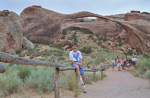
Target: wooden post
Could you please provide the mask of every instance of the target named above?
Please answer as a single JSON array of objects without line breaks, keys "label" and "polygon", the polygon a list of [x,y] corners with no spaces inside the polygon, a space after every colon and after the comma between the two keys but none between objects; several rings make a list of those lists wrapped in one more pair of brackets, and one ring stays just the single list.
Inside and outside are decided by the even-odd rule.
[{"label": "wooden post", "polygon": [[101,71],[100,69],[101,75],[101,81],[103,78],[103,66],[101,64]]},{"label": "wooden post", "polygon": [[101,71],[101,81],[103,78],[103,71],[101,69],[100,73]]},{"label": "wooden post", "polygon": [[[94,71],[93,74],[93,81],[96,82],[96,71]],[[95,65],[93,65],[93,69],[95,69]]]},{"label": "wooden post", "polygon": [[[55,68],[54,79],[54,88],[55,92],[54,90],[55,94],[55,98],[60,98],[59,89],[59,69],[57,68]],[[53,61],[55,62],[56,63],[57,63],[57,59]]]}]

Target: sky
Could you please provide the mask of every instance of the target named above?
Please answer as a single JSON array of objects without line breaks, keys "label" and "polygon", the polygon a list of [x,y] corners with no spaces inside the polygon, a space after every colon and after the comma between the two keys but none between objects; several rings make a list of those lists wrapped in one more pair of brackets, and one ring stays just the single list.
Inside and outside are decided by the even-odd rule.
[{"label": "sky", "polygon": [[55,11],[61,13],[65,14],[69,14],[82,11],[87,11],[95,13],[102,15],[111,15],[125,13],[130,12],[132,10],[138,10],[142,12],[150,12],[150,0],[0,0],[0,11],[7,9],[11,11],[13,11],[19,14],[27,7],[34,5],[39,5],[43,7],[44,8]]}]

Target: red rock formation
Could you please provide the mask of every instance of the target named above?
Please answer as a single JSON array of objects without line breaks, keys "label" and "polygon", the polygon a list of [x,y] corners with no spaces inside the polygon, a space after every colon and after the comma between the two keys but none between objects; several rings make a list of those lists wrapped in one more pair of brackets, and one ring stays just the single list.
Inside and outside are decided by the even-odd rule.
[{"label": "red rock formation", "polygon": [[[22,49],[23,43],[23,27],[22,29],[23,22],[21,18],[17,14],[13,12],[9,12],[8,10],[3,10],[5,11],[1,11],[0,14],[0,51],[8,53],[14,54],[17,52],[14,50]],[[24,45],[26,45],[25,43]]]},{"label": "red rock formation", "polygon": [[22,26],[23,22],[21,18],[16,14],[14,12],[4,11],[2,12],[0,12],[1,13],[0,16],[0,51],[6,52],[9,53],[15,53],[15,50],[20,49],[22,48],[23,38],[23,31]]},{"label": "red rock formation", "polygon": [[[148,33],[147,31],[143,32],[144,30],[145,29],[139,30],[142,29],[138,27],[131,23],[131,19],[133,21],[137,21],[135,20],[140,19],[147,21],[149,21],[150,19],[150,15],[145,15],[138,12],[132,11],[132,13],[128,13],[124,15],[121,19],[121,20],[116,17],[115,18],[111,17],[106,17],[96,14],[88,12],[80,12],[72,14],[66,14],[68,15],[58,13],[50,10],[46,10],[46,9],[39,7],[33,6],[25,9],[21,14],[21,16],[24,21],[24,27],[25,35],[32,41],[38,43],[44,43],[48,42],[50,43],[54,43],[59,41],[59,37],[58,30],[66,28],[79,28],[85,30],[87,30],[92,33],[99,35],[106,33],[107,34],[111,37],[114,37],[118,35],[122,35],[120,36],[123,37],[127,40],[126,42],[130,44],[132,48],[134,48],[143,53],[147,52],[146,51],[146,47],[149,46],[145,43],[150,40],[145,41],[146,34],[144,35],[143,33]],[[97,17],[98,19],[98,21],[90,22],[80,22],[74,21],[79,18],[83,18],[85,17]]]}]

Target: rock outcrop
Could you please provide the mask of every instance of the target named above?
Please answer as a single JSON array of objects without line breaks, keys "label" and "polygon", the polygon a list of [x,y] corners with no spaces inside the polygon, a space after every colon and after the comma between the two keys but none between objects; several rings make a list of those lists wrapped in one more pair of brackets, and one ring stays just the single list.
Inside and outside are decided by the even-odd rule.
[{"label": "rock outcrop", "polygon": [[23,10],[23,12],[21,14],[21,18],[23,19],[24,23],[23,25],[24,31],[25,36],[31,41],[37,43],[47,44],[51,43],[55,43],[59,41],[59,35],[57,33],[59,29],[60,31],[60,25],[63,18],[63,15],[59,13],[54,12],[40,7],[41,6],[31,6],[33,7],[29,7]]},{"label": "rock outcrop", "polygon": [[[145,53],[150,45],[149,44],[149,27],[145,26],[144,23],[141,27],[141,23],[134,24],[134,22],[140,19],[143,21],[146,21],[147,24],[149,24],[150,17],[149,13],[141,13],[138,11],[132,11],[131,13],[116,15],[118,16],[106,16],[106,17],[96,14],[88,12],[80,12],[72,14],[62,14],[49,10],[43,8],[39,6],[32,6],[32,7],[25,8],[21,14],[21,17],[24,21],[24,25],[23,25],[25,36],[31,40],[32,42],[39,43],[55,43],[59,42],[60,37],[59,36],[58,31],[66,28],[83,29],[87,30],[92,33],[99,35],[106,34],[110,37],[116,37],[121,36],[122,39],[126,40],[126,43],[130,44],[132,48],[136,49],[142,53]],[[76,20],[80,18],[84,18],[86,17],[95,17],[99,18],[95,21],[87,22],[80,22]],[[146,31],[145,27],[148,28]],[[146,40],[144,39],[147,38]]]},{"label": "rock outcrop", "polygon": [[22,27],[23,23],[22,19],[16,14],[14,12],[4,11],[2,12],[0,12],[1,13],[0,16],[0,51],[13,54],[15,53],[15,50],[20,49],[22,48],[23,38],[23,31]]},{"label": "rock outcrop", "polygon": [[9,12],[8,10],[3,10],[5,11],[1,11],[0,14],[0,51],[12,54],[14,54],[17,52],[14,50],[22,49],[23,41],[23,30],[22,25],[23,27],[23,22],[20,16],[13,12]]},{"label": "rock outcrop", "polygon": [[34,44],[25,37],[23,37],[23,45],[22,45],[24,49],[33,49],[34,48]]}]

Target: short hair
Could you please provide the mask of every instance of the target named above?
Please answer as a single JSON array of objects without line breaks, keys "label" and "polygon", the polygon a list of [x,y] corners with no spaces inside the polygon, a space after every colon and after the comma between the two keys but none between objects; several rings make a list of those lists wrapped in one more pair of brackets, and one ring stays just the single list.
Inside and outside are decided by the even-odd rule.
[{"label": "short hair", "polygon": [[77,46],[78,48],[78,44],[77,43],[73,43],[72,46]]}]

